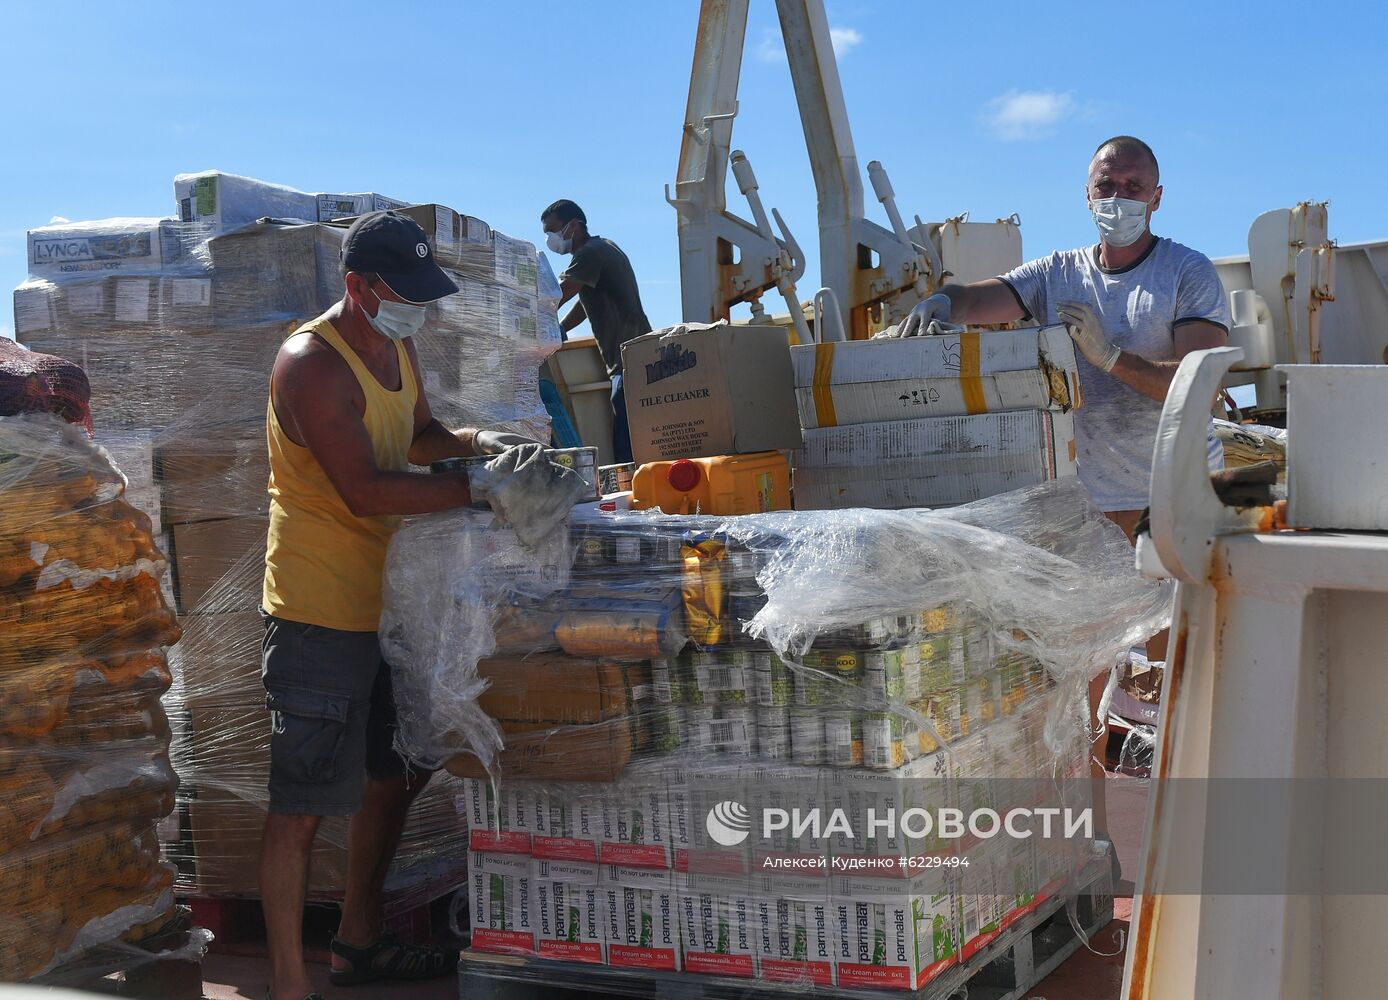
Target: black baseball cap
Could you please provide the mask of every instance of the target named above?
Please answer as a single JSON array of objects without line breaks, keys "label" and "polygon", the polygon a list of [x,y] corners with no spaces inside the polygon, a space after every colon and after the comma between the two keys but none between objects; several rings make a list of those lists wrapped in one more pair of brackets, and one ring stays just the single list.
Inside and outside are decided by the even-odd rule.
[{"label": "black baseball cap", "polygon": [[437,264],[423,228],[411,218],[396,211],[383,211],[362,216],[348,229],[341,248],[341,261],[348,271],[374,272],[400,297],[415,303],[430,302],[458,292],[458,286]]}]

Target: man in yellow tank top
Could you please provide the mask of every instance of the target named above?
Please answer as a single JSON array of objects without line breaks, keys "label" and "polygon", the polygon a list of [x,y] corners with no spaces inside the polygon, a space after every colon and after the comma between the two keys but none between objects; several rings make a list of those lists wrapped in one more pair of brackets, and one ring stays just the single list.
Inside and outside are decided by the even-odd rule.
[{"label": "man in yellow tank top", "polygon": [[263,838],[260,877],[271,964],[273,1000],[303,1000],[313,992],[304,966],[301,929],[311,847],[322,816],[349,815],[348,872],[341,924],[332,944],[332,982],[344,986],[384,978],[421,979],[452,971],[457,953],[410,945],[383,934],[383,884],[411,802],[431,775],[406,765],[392,747],[396,719],[389,666],[382,661],[377,638],[385,548],[401,516],[466,506],[471,500],[465,474],[422,475],[409,468],[450,457],[497,453],[529,440],[493,431],[449,430],[433,417],[421,383],[417,353],[410,338],[423,324],[426,304],[459,290],[437,263],[422,228],[403,214],[386,211],[363,217],[347,231],[342,250],[345,297],[284,342],[273,368],[267,417],[270,517],[264,585],[263,678],[272,715],[270,805]]}]

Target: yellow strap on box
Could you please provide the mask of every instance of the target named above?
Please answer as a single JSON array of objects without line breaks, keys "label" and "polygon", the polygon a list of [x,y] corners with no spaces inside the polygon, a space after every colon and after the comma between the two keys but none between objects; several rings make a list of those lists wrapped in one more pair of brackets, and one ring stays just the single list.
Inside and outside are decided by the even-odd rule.
[{"label": "yellow strap on box", "polygon": [[961,357],[960,378],[964,404],[968,415],[987,413],[987,403],[980,374],[981,362],[981,332],[965,332],[960,335],[960,353]]},{"label": "yellow strap on box", "polygon": [[817,423],[819,427],[837,427],[837,421],[831,381],[836,342],[821,342],[816,345],[812,392]]}]

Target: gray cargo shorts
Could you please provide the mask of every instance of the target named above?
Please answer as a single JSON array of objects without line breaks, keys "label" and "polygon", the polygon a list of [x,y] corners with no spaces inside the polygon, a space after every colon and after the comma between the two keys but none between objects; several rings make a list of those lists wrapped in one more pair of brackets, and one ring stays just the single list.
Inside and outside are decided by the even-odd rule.
[{"label": "gray cargo shorts", "polygon": [[390,667],[382,658],[377,633],[344,631],[281,619],[261,612],[266,625],[262,648],[262,678],[271,715],[269,812],[322,816],[349,815],[360,809],[365,778],[388,779],[405,774],[406,762],[393,747],[397,721]]}]

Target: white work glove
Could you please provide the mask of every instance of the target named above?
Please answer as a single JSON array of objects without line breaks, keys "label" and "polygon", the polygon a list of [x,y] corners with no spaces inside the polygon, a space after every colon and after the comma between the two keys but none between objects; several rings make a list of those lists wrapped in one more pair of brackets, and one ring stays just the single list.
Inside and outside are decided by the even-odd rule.
[{"label": "white work glove", "polygon": [[509,449],[487,462],[484,469],[472,479],[477,492],[487,500],[501,523],[510,525],[523,545],[532,549],[537,548],[565,522],[573,506],[588,490],[587,484],[577,472],[548,461],[541,444],[530,442]]},{"label": "white work glove", "polygon": [[1077,302],[1063,302],[1058,305],[1056,312],[1066,326],[1069,335],[1086,359],[1105,372],[1110,372],[1116,363],[1121,352],[1119,347],[1109,342],[1103,331],[1099,318],[1089,305]]},{"label": "white work glove", "polygon": [[916,305],[897,329],[895,336],[900,338],[927,335],[931,322],[949,323],[952,303],[947,295],[937,292]]},{"label": "white work glove", "polygon": [[479,454],[488,455],[498,455],[511,448],[529,444],[543,444],[523,435],[508,432],[491,430],[480,430],[475,434],[474,445]]}]

